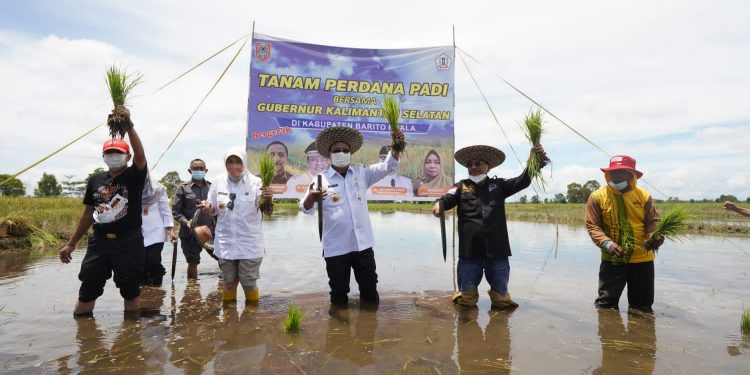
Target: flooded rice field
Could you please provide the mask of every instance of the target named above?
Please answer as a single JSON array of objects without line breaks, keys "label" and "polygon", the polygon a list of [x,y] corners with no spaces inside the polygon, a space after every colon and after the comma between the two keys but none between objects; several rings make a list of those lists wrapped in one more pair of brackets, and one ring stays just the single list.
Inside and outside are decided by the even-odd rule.
[{"label": "flooded rice field", "polygon": [[[738,324],[743,307],[750,307],[750,239],[694,236],[682,243],[665,243],[656,260],[656,294],[653,315],[628,312],[625,296],[620,303],[621,311],[598,311],[592,306],[596,294],[599,257],[584,228],[522,222],[509,222],[512,249],[510,291],[520,307],[513,311],[491,311],[486,283],[481,284],[479,308],[468,310],[455,309],[449,299],[454,286],[450,248],[447,263],[442,258],[438,220],[427,214],[399,213],[372,213],[376,239],[375,249],[382,302],[377,311],[360,308],[353,278],[353,300],[349,309],[331,311],[327,299],[328,288],[315,217],[298,215],[279,216],[264,224],[267,253],[260,270],[260,304],[247,306],[242,299],[236,304],[222,307],[217,264],[204,254],[197,282],[186,280],[184,259],[180,252],[174,284],[166,274],[164,287],[143,287],[142,298],[143,311],[137,316],[123,315],[120,295],[110,280],[91,318],[73,319],[72,311],[79,287],[77,276],[84,249],[76,250],[72,264],[60,264],[55,251],[0,254],[0,374],[78,373],[185,374],[217,373],[306,374],[581,374],[750,374],[750,338],[742,335]],[[289,335],[280,328],[288,307],[293,304],[303,310],[301,332]],[[165,268],[170,269],[171,245],[163,253]]]}]

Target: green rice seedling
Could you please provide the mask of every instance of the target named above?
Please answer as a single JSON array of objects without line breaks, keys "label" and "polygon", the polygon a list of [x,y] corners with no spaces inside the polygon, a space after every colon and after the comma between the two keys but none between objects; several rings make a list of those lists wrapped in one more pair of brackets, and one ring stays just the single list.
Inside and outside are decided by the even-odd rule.
[{"label": "green rice seedling", "polygon": [[[266,153],[262,153],[258,155],[259,167],[259,171],[262,182],[262,186],[265,188],[271,185],[275,172],[275,163],[272,157]],[[274,206],[272,198],[262,197],[258,204],[258,208],[261,212],[261,213],[267,217],[271,217],[274,210]]]},{"label": "green rice seedling", "polygon": [[656,238],[663,238],[673,240],[680,240],[684,238],[688,230],[688,226],[687,222],[693,217],[681,208],[675,208],[664,215],[657,224],[656,228],[644,245],[647,250],[657,250],[653,248],[653,243]]},{"label": "green rice seedling", "polygon": [[125,69],[115,66],[111,66],[106,72],[106,80],[111,98],[115,107],[109,116],[107,122],[110,129],[110,134],[113,138],[118,135],[122,138],[133,125],[129,117],[124,112],[124,106],[131,91],[142,82],[142,75],[137,73],[133,76],[129,75]]},{"label": "green rice seedling", "polygon": [[293,305],[291,305],[288,310],[288,315],[283,324],[284,330],[289,333],[295,333],[299,331],[301,323],[302,317],[302,311]]},{"label": "green rice seedling", "polygon": [[[526,137],[533,147],[539,146],[541,141],[541,136],[544,132],[541,109],[533,110],[532,108],[526,116],[524,120],[524,125],[523,129]],[[536,181],[544,191],[546,183],[541,172],[542,167],[551,162],[549,158],[541,156],[532,152],[529,156],[527,163],[527,169],[531,179]]]},{"label": "green rice seedling", "polygon": [[742,333],[745,334],[750,334],[750,309],[745,309],[743,313],[742,313],[740,325]]},{"label": "green rice seedling", "polygon": [[398,122],[400,115],[399,101],[395,96],[389,95],[384,95],[383,98],[381,107],[385,117],[389,124],[393,142],[393,149],[398,152],[404,152],[406,145],[405,138],[402,131],[399,129]]}]

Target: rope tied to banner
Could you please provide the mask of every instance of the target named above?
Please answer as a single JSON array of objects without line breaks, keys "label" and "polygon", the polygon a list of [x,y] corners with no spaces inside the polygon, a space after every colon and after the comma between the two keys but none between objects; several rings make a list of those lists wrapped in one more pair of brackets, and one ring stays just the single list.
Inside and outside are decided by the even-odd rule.
[{"label": "rope tied to banner", "polygon": [[[16,173],[10,176],[4,180],[0,181],[0,187],[40,164],[84,138],[99,128],[106,124],[106,121],[99,124],[67,143],[35,162]],[[135,95],[131,98],[136,98],[155,94],[165,88],[169,86],[220,54],[233,46],[243,39],[244,37],[246,41],[250,34],[245,34],[219,50],[207,58],[198,63],[168,82],[162,85],[150,93]]]}]

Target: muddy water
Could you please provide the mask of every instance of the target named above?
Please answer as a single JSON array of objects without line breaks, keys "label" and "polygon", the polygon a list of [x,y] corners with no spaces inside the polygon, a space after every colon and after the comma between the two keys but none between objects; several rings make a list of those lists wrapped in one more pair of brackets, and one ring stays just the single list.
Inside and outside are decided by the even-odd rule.
[{"label": "muddy water", "polygon": [[[138,316],[124,316],[119,295],[111,282],[97,303],[94,318],[73,320],[72,309],[78,286],[77,276],[83,249],[74,253],[74,264],[61,265],[53,253],[0,254],[0,373],[158,373],[195,373],[382,374],[397,373],[418,374],[485,373],[489,374],[592,373],[683,374],[750,374],[750,339],[741,335],[738,323],[743,306],[750,306],[750,239],[693,236],[683,243],[665,243],[656,261],[656,301],[653,316],[626,312],[627,300],[621,300],[622,311],[597,311],[593,306],[599,259],[583,228],[521,222],[509,222],[513,251],[510,290],[520,307],[511,313],[490,310],[488,296],[482,292],[478,310],[458,311],[448,300],[453,287],[450,248],[447,263],[442,260],[437,219],[424,214],[373,213],[381,304],[377,312],[359,309],[354,281],[352,285],[354,300],[349,310],[328,311],[326,278],[315,218],[298,215],[281,216],[265,223],[267,254],[261,267],[261,303],[221,307],[217,265],[205,256],[199,268],[199,282],[187,282],[181,254],[174,284],[143,288],[143,312]],[[301,332],[291,336],[280,329],[288,305],[301,306],[304,315]],[[164,250],[164,265],[169,269],[171,250]]]}]

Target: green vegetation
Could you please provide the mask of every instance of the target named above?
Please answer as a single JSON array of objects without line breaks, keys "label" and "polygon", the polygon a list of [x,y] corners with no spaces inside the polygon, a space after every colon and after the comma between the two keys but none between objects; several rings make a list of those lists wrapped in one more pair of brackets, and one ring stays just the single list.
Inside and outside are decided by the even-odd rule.
[{"label": "green vegetation", "polygon": [[[681,208],[677,207],[663,215],[660,220],[650,238],[656,238],[661,237],[672,240],[681,240],[685,235],[688,228],[688,222],[691,218],[691,216]],[[646,248],[649,249],[648,242]]]},{"label": "green vegetation", "polygon": [[106,80],[112,101],[115,106],[127,104],[127,98],[133,89],[142,82],[142,75],[136,73],[135,77],[129,75],[125,69],[115,66],[111,66],[106,73]]},{"label": "green vegetation", "polygon": [[750,309],[745,309],[741,317],[741,329],[744,334],[750,334]]},{"label": "green vegetation", "polygon": [[[275,163],[273,158],[269,154],[264,152],[258,156],[259,168],[259,172],[262,182],[263,188],[268,187],[271,185],[275,172]],[[258,208],[265,217],[269,218],[272,216],[274,209],[274,204],[272,198],[262,197],[259,203]]]},{"label": "green vegetation", "polygon": [[299,331],[301,323],[302,317],[302,311],[293,305],[291,305],[288,310],[288,315],[283,324],[284,330],[289,333],[295,333]]},{"label": "green vegetation", "polygon": [[[523,130],[532,147],[540,146],[541,140],[541,136],[544,132],[541,109],[537,109],[536,111],[532,110],[525,116]],[[543,157],[533,152],[529,157],[527,163],[528,172],[532,180],[537,182],[542,189],[545,190],[547,184],[543,177],[541,170],[542,166],[547,164],[550,162],[549,158]]]},{"label": "green vegetation", "polygon": [[8,174],[0,174],[0,196],[21,196],[25,195],[25,188],[22,182],[17,178],[12,177],[12,175]]},{"label": "green vegetation", "polygon": [[[0,219],[20,216],[26,219],[28,223],[60,239],[67,239],[74,230],[84,208],[79,198],[50,198],[14,197],[0,196]],[[746,222],[735,213],[723,209],[721,204],[710,202],[656,202],[655,206],[662,215],[677,208],[679,208],[691,217],[687,222],[687,234],[726,234],[740,236],[750,236],[750,222]],[[584,204],[558,203],[536,204],[506,203],[506,214],[509,220],[514,220],[564,224],[583,227]],[[369,202],[368,206],[371,212],[393,212],[398,211],[431,214],[432,202],[395,203],[391,202]],[[297,199],[280,199],[275,202],[275,212],[281,215],[292,215],[299,211]],[[28,239],[20,246],[31,247],[31,243]],[[17,244],[4,246],[18,248]],[[4,245],[0,241],[0,249]]]},{"label": "green vegetation", "polygon": [[406,144],[405,140],[398,126],[398,122],[400,115],[399,101],[395,96],[389,95],[384,95],[383,98],[381,107],[388,123],[390,127],[393,143],[394,150],[398,152],[402,152],[405,150]]},{"label": "green vegetation", "polygon": [[56,177],[52,174],[43,173],[42,177],[38,182],[37,187],[34,192],[34,196],[45,197],[54,197],[62,195],[62,187],[57,181]]}]

